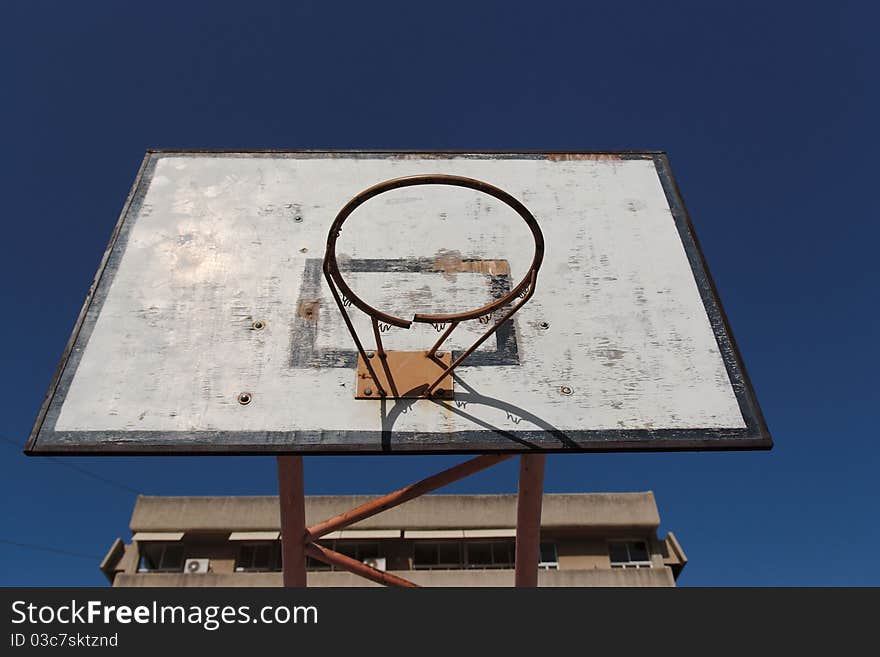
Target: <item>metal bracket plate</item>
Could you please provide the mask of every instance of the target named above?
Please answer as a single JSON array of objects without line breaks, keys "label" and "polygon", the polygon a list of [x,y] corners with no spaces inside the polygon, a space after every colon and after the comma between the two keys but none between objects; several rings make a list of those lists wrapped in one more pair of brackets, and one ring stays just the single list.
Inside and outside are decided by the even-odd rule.
[{"label": "metal bracket plate", "polygon": [[[452,362],[451,354],[447,352],[437,352],[432,358],[427,351],[386,351],[383,358],[378,352],[369,352],[374,370],[382,387],[391,398],[424,398],[424,392]],[[382,398],[361,355],[359,353],[357,367],[357,385],[355,399],[375,400]],[[431,393],[431,398],[444,399],[454,399],[454,386],[452,374],[448,373],[437,385]]]}]

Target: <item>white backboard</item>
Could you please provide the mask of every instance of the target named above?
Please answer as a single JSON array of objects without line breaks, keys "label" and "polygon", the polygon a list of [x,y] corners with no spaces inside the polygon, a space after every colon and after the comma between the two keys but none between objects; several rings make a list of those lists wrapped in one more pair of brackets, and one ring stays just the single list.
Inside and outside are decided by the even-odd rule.
[{"label": "white backboard", "polygon": [[[162,152],[148,152],[27,446],[30,453],[340,453],[633,450],[770,448],[771,441],[663,153],[526,154],[329,152]],[[547,248],[532,299],[458,370],[454,400],[355,400],[356,351],[320,270],[328,229],[341,206],[361,190],[394,177],[438,173],[477,178],[503,189],[526,205],[541,226]],[[396,314],[469,310],[500,296],[525,274],[534,246],[524,223],[504,204],[472,190],[431,186],[400,189],[368,201],[347,221],[337,249],[346,278],[365,300]],[[394,349],[427,349],[437,336],[428,325],[406,330],[393,328],[384,337]],[[451,336],[452,355],[470,345],[486,327],[470,321]],[[372,335],[365,316],[351,309],[362,337]]]}]

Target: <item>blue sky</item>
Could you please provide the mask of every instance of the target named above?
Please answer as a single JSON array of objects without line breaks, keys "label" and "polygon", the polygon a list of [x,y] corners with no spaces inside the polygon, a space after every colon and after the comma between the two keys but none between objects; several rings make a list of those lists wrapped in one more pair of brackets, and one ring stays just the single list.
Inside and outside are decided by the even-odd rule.
[{"label": "blue sky", "polygon": [[[146,148],[658,149],[667,150],[775,441],[773,452],[550,456],[545,480],[548,492],[654,490],[665,529],[674,531],[691,559],[680,585],[878,585],[878,450],[877,243],[878,50],[874,29],[880,16],[873,3],[555,3],[388,3],[228,2],[29,2],[6,2],[0,10],[2,236],[1,240],[0,419],[0,585],[102,585],[97,563],[116,536],[125,537],[134,494],[273,494],[277,476],[272,458],[26,458],[20,452]],[[309,457],[305,464],[307,493],[383,493],[456,462],[462,457]],[[517,482],[513,461],[458,483],[448,492],[513,492]],[[70,555],[18,546],[9,542],[60,549]]]}]

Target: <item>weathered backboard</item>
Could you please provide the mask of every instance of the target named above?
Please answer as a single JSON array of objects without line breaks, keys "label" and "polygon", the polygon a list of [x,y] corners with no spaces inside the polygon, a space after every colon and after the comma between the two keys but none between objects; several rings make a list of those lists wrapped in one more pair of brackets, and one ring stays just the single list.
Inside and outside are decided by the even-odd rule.
[{"label": "weathered backboard", "polygon": [[[668,164],[663,153],[567,153],[187,152],[159,151],[146,156],[26,447],[29,453],[416,453],[548,450],[576,451],[770,448],[771,441]],[[357,353],[320,271],[329,227],[346,202],[366,187],[396,177],[437,173],[471,177],[501,188],[526,205],[539,223],[547,245],[532,299],[456,370],[454,399],[355,399]],[[380,195],[358,208],[345,225],[338,244],[340,266],[360,296],[397,314],[470,310],[504,294],[528,267],[535,248],[527,230],[510,208],[475,190],[423,185]],[[392,348],[427,350],[437,335],[429,325],[392,329],[382,335]],[[486,328],[474,320],[449,338],[453,357]],[[352,308],[361,335],[371,336],[370,325]]]}]

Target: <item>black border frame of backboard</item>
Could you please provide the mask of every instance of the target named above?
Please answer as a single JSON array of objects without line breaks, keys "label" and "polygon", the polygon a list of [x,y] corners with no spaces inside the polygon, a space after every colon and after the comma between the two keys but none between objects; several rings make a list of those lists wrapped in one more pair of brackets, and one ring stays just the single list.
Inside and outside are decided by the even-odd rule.
[{"label": "black border frame of backboard", "polygon": [[[163,455],[396,454],[574,452],[732,450],[770,449],[773,443],[691,221],[674,178],[665,151],[628,151],[530,152],[476,151],[218,150],[153,150],[147,151],[38,414],[24,452],[30,455]],[[637,159],[653,161],[686,253],[746,426],[742,429],[709,428],[691,429],[558,431],[552,427],[526,431],[503,431],[493,428],[439,434],[385,430],[334,432],[347,439],[328,442],[328,433],[319,431],[251,432],[193,431],[184,432],[134,431],[54,431],[54,424],[124,250],[127,234],[126,219],[144,198],[148,179],[158,157],[167,156],[238,156],[417,157],[476,157],[538,159]],[[507,410],[528,418],[528,413],[512,407]]]}]

